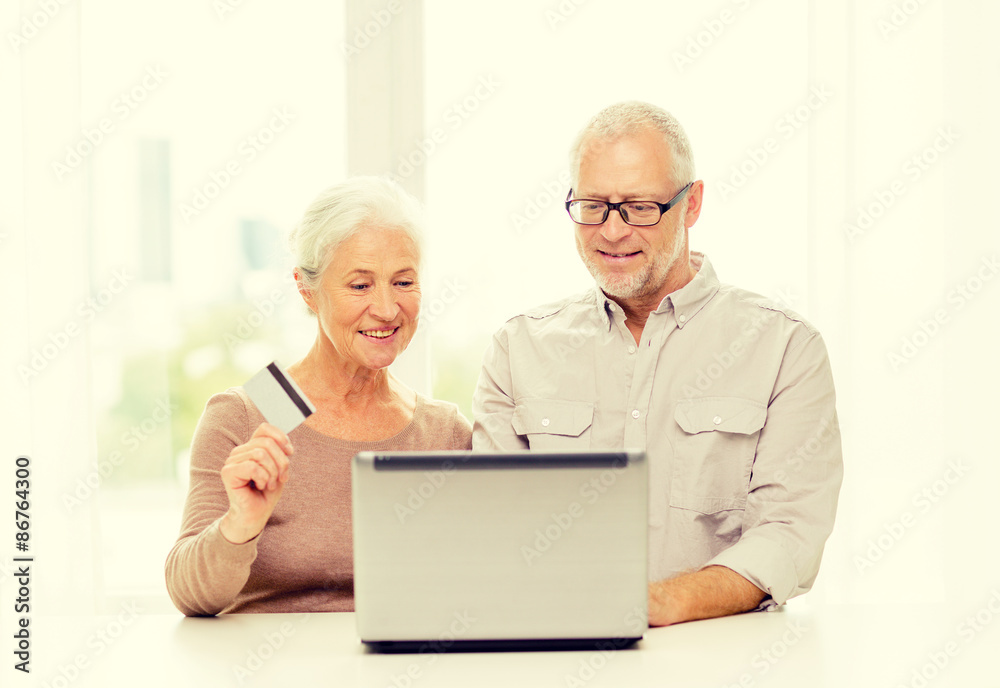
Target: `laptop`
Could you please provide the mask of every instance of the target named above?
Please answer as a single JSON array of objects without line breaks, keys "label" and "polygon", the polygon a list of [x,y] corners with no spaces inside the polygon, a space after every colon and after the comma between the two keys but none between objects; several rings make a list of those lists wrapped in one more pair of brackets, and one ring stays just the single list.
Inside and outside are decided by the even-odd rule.
[{"label": "laptop", "polygon": [[355,610],[359,638],[368,646],[379,651],[440,652],[452,650],[622,648],[640,639],[647,628],[647,557],[648,469],[644,451],[569,453],[528,452],[498,453],[444,451],[432,452],[358,453],[352,465]]}]

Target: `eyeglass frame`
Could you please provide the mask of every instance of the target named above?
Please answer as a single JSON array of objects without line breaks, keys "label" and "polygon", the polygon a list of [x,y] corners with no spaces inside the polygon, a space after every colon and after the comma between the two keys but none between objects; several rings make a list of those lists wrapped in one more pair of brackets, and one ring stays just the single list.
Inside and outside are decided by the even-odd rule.
[{"label": "eyeglass frame", "polygon": [[[577,198],[572,198],[573,188],[570,189],[565,202],[565,208],[574,223],[586,226],[597,226],[606,223],[612,211],[617,211],[624,222],[629,225],[643,227],[654,226],[659,223],[663,215],[678,203],[683,195],[690,189],[694,182],[692,181],[687,184],[666,203],[661,203],[651,200],[641,200],[637,199],[613,203],[599,199]],[[638,224],[630,222],[622,212],[620,207],[631,203],[647,203],[655,205],[660,209],[660,215],[655,222],[648,224]],[[590,201],[605,204],[605,212],[601,221],[594,223],[583,223],[574,219],[570,210],[570,204],[578,201]]]}]

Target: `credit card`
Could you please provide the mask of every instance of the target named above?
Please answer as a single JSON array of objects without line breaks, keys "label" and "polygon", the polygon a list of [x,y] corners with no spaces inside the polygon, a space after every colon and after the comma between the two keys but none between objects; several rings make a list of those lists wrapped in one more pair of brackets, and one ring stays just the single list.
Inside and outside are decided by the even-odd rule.
[{"label": "credit card", "polygon": [[272,362],[244,384],[245,391],[267,421],[287,434],[301,423],[316,410],[314,406],[297,385],[276,362]]}]

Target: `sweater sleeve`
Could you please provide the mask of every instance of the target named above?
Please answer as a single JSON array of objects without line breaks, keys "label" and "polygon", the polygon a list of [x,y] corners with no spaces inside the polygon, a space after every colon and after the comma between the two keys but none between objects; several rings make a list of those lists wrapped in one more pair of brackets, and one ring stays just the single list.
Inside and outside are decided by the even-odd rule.
[{"label": "sweater sleeve", "polygon": [[452,444],[448,449],[461,450],[470,450],[472,447],[472,425],[469,421],[460,411],[456,411],[456,420],[453,433]]},{"label": "sweater sleeve", "polygon": [[190,464],[190,485],[184,509],[180,536],[167,557],[165,571],[167,589],[176,607],[187,616],[216,615],[232,602],[249,579],[251,566],[257,555],[257,539],[238,545],[227,541],[219,530],[219,522],[228,509],[229,501],[221,479],[221,469],[233,448],[247,441],[251,435],[246,406],[237,393],[230,391],[210,397],[192,440]]}]

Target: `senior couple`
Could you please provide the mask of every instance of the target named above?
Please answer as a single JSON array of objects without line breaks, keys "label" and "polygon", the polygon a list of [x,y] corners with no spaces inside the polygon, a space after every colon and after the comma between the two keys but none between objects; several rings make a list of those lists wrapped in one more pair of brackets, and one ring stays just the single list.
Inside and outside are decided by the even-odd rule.
[{"label": "senior couple", "polygon": [[496,333],[486,354],[473,402],[474,427],[451,404],[426,398],[392,378],[387,369],[415,334],[420,304],[421,245],[417,202],[388,180],[359,177],[330,188],[315,200],[291,236],[298,290],[317,320],[318,336],[306,356],[287,370],[318,410],[288,436],[267,423],[239,386],[209,399],[191,448],[191,483],[179,539],[166,559],[167,586],[176,606],[187,615],[247,612],[352,611],[353,583],[350,462],[359,450],[646,449],[650,466],[649,624],[655,626],[772,607],[809,590],[816,576],[823,548],[833,524],[843,471],[832,375],[820,334],[797,314],[752,293],[720,283],[706,255],[689,251],[688,232],[700,216],[705,183],[696,179],[691,149],[683,129],[669,113],[646,103],[626,102],[603,109],[580,132],[571,151],[572,186],[565,205],[575,228],[577,251],[597,283],[588,292],[514,316]]}]

